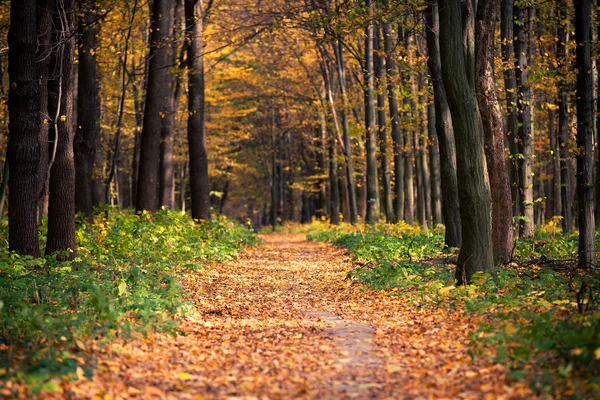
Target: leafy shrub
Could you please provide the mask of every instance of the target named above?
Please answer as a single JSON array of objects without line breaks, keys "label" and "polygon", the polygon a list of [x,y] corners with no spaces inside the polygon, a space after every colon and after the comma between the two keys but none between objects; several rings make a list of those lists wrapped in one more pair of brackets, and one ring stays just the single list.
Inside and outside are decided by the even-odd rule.
[{"label": "leafy shrub", "polygon": [[370,227],[345,233],[336,228],[322,228],[310,234],[308,239],[326,241],[348,249],[356,266],[348,273],[347,278],[360,281],[375,289],[390,290],[390,295],[406,297],[406,303],[426,307],[447,307],[478,314],[481,322],[479,330],[471,333],[471,355],[486,356],[509,367],[509,375],[514,379],[528,378],[537,393],[554,397],[600,397],[600,309],[596,300],[600,279],[596,271],[580,271],[574,268],[573,260],[577,247],[577,234],[564,235],[557,227],[557,220],[538,229],[535,238],[517,241],[514,254],[518,262],[499,268],[497,276],[479,273],[474,276],[473,284],[467,287],[454,287],[454,267],[443,261],[454,261],[454,250],[444,248],[442,232],[428,233],[407,224]]},{"label": "leafy shrub", "polygon": [[[136,215],[130,212],[98,214],[94,224],[80,223],[76,232],[78,244],[77,258],[71,262],[57,262],[55,256],[41,258],[21,257],[4,250],[0,252],[0,375],[17,377],[42,387],[52,375],[74,373],[78,365],[75,354],[84,347],[84,340],[91,337],[101,339],[117,334],[127,335],[134,331],[156,330],[175,331],[178,316],[194,312],[194,306],[183,299],[183,289],[178,278],[188,270],[202,267],[205,263],[222,261],[236,257],[243,246],[254,244],[259,240],[251,231],[224,218],[217,221],[194,221],[186,215],[176,211],[162,210],[153,215],[149,214]],[[5,221],[0,227],[0,238],[7,238],[7,225]]]}]

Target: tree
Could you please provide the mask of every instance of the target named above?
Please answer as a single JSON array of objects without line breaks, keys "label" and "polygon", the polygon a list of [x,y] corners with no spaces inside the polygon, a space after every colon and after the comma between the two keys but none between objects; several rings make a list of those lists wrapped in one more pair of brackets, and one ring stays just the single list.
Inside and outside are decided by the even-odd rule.
[{"label": "tree", "polygon": [[461,211],[462,243],[457,264],[456,277],[459,284],[467,284],[476,271],[494,271],[490,217],[490,198],[483,142],[483,128],[476,101],[468,80],[461,29],[461,15],[460,0],[440,0],[439,5],[440,36],[445,38],[440,43],[440,51],[443,81],[448,97],[448,102],[452,117],[452,122],[456,138],[457,160],[457,176]]},{"label": "tree", "polygon": [[532,111],[532,90],[528,81],[528,47],[525,15],[528,7],[518,2],[514,2],[514,34],[515,68],[517,96],[519,152],[518,157],[520,202],[519,233],[522,238],[532,237],[534,233],[533,183],[533,138],[531,129]]},{"label": "tree", "polygon": [[569,231],[573,228],[571,202],[572,198],[571,181],[571,172],[568,164],[570,159],[569,144],[569,124],[568,95],[569,89],[566,76],[569,66],[567,60],[567,53],[568,37],[566,23],[568,22],[567,17],[567,5],[566,0],[557,0],[557,7],[558,24],[557,47],[557,62],[558,64],[557,73],[559,81],[558,108],[559,119],[558,124],[558,140],[560,155],[560,168],[561,180],[562,226],[564,233]]},{"label": "tree", "polygon": [[499,106],[494,78],[494,38],[497,15],[497,2],[493,0],[479,0],[478,5],[475,26],[476,50],[476,86],[477,98],[483,127],[487,168],[489,175],[492,200],[492,237],[495,261],[503,263],[509,260],[513,245],[512,208],[509,174],[505,158],[503,117]]},{"label": "tree", "polygon": [[365,30],[366,35],[365,42],[363,75],[364,77],[364,101],[365,113],[366,145],[365,143],[367,170],[366,174],[367,182],[367,205],[366,222],[372,224],[378,222],[380,210],[379,203],[379,195],[376,146],[377,142],[376,137],[374,99],[374,91],[375,87],[374,76],[374,54],[373,50],[374,42],[374,25],[372,19],[374,12],[374,0],[366,0],[366,4],[369,12]]},{"label": "tree", "polygon": [[209,177],[208,172],[208,162],[205,133],[204,50],[202,33],[203,27],[203,0],[185,0],[185,9],[187,33],[188,58],[188,136],[191,194],[191,209],[193,218],[206,220],[210,219]]},{"label": "tree", "polygon": [[383,53],[381,46],[381,31],[378,25],[374,35],[374,62],[375,84],[377,94],[376,99],[377,103],[377,127],[379,143],[379,150],[381,164],[382,202],[387,222],[395,221],[392,196],[390,166],[387,152],[388,138],[386,125],[387,125],[385,109],[385,69]]},{"label": "tree", "polygon": [[79,33],[80,37],[78,55],[77,125],[74,144],[76,171],[76,210],[84,213],[89,220],[93,221],[92,183],[94,162],[96,150],[96,145],[100,131],[100,107],[98,66],[96,60],[98,25],[97,20],[99,16],[96,7],[96,0],[80,1],[80,6],[83,10],[79,22]]},{"label": "tree", "polygon": [[170,112],[168,100],[172,97],[169,74],[169,68],[172,61],[169,49],[173,23],[173,8],[170,2],[165,0],[155,0],[152,5],[150,47],[148,70],[148,77],[140,152],[139,172],[137,184],[136,211],[140,212],[145,210],[153,212],[158,208],[158,197],[160,146],[161,131],[166,113]]},{"label": "tree", "polygon": [[[400,124],[400,118],[398,110],[398,106],[396,88],[398,77],[398,71],[396,61],[393,53],[394,43],[393,32],[390,24],[386,18],[383,24],[386,75],[388,98],[389,111],[391,118],[391,134],[393,146],[394,164],[394,222],[396,222],[404,217],[404,160],[402,159],[403,149],[403,139]],[[383,3],[385,10],[389,10],[389,0],[384,0]]]},{"label": "tree", "polygon": [[57,252],[69,252],[60,258],[71,259],[75,256],[76,247],[75,234],[75,176],[73,116],[74,78],[73,64],[75,49],[75,0],[62,0],[56,2],[53,15],[53,46],[56,50],[52,52],[50,65],[53,72],[48,83],[48,113],[53,122],[50,132],[51,149],[49,167],[48,233],[45,251],[47,255]]},{"label": "tree", "polygon": [[442,202],[442,213],[446,229],[445,234],[445,244],[450,247],[461,247],[461,233],[460,210],[456,169],[456,151],[454,133],[452,123],[452,118],[448,104],[442,76],[442,67],[440,57],[438,8],[436,0],[428,5],[426,13],[426,20],[427,24],[426,31],[429,56],[428,63],[434,93],[435,119],[436,131],[439,143]]},{"label": "tree", "polygon": [[9,140],[7,157],[11,173],[9,179],[9,249],[20,254],[36,257],[40,255],[37,227],[37,215],[39,194],[38,167],[41,151],[38,137],[42,123],[39,90],[36,73],[37,26],[36,0],[24,0],[11,3],[11,22],[8,36],[9,50],[9,62],[8,71],[10,84],[8,101],[9,123]]},{"label": "tree", "polygon": [[594,141],[593,123],[594,119],[593,104],[593,89],[591,47],[591,24],[592,4],[591,0],[575,0],[575,38],[577,46],[576,54],[577,76],[577,191],[579,231],[578,264],[579,268],[589,268],[596,265],[595,247],[594,193],[593,171]]}]

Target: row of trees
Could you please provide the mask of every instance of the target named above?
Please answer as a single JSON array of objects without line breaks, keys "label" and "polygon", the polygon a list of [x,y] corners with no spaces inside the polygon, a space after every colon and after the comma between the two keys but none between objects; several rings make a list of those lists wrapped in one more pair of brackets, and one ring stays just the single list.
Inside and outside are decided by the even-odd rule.
[{"label": "row of trees", "polygon": [[[10,57],[26,49],[36,73],[12,81],[37,90],[59,84],[61,101],[74,97],[76,118],[67,112],[67,104],[57,114],[52,95],[11,91],[9,99],[49,99],[39,110],[49,123],[27,128],[34,147],[23,151],[9,144],[9,161],[18,150],[34,157],[16,162],[10,176],[20,173],[17,165],[37,165],[35,174],[17,181],[30,192],[11,189],[9,212],[16,240],[29,243],[30,248],[11,241],[11,249],[35,255],[38,214],[45,212],[44,172],[61,185],[69,181],[53,171],[60,159],[74,156],[74,164],[64,163],[75,177],[76,207],[91,219],[93,206],[102,202],[154,212],[159,206],[186,209],[190,200],[194,218],[208,218],[210,208],[251,219],[255,226],[290,220],[308,221],[314,216],[351,222],[403,221],[427,226],[446,225],[446,245],[461,247],[457,277],[462,283],[476,271],[510,259],[515,234],[532,237],[534,225],[561,215],[564,231],[580,227],[580,266],[594,264],[594,204],[594,111],[591,6],[562,0],[551,2],[492,1],[462,2],[451,0],[422,3],[391,2],[387,0],[209,1],[151,1],[151,7],[136,0],[88,0],[69,5],[67,0],[48,0],[48,15],[65,24],[52,23],[47,43],[43,41],[42,0],[11,5],[11,17],[35,23],[34,46],[20,44],[25,23],[11,24]],[[10,103],[11,136],[25,137],[11,111],[23,105]],[[50,182],[49,221],[54,220],[52,207],[67,207],[71,198],[54,201]],[[76,66],[50,67],[57,53],[67,64],[77,58]],[[74,224],[56,230],[51,236],[72,235]],[[76,127],[73,150],[68,150],[69,127]],[[46,251],[70,249],[73,243],[63,243]],[[60,221],[73,221],[71,206]],[[34,21],[27,5],[38,7]],[[30,101],[30,117],[39,107]],[[36,118],[21,118],[30,125]]]},{"label": "row of trees", "polygon": [[[119,64],[120,92],[117,108],[117,122],[105,180],[99,183],[94,173],[94,164],[100,129],[100,81],[97,58],[97,36],[106,11],[94,0],[82,0],[76,5],[74,0],[33,0],[11,3],[8,39],[8,75],[10,84],[8,93],[9,135],[7,158],[10,174],[8,182],[9,248],[21,254],[39,256],[38,219],[44,213],[48,213],[48,230],[45,254],[60,252],[65,259],[73,257],[75,248],[75,210],[81,211],[89,219],[93,219],[94,187],[104,189],[106,202],[110,202],[112,182],[116,174],[125,109],[125,96],[136,66],[129,67],[129,48],[136,13],[141,6],[135,0],[128,10],[130,18]],[[136,183],[134,190],[136,211],[156,211],[160,205],[173,206],[173,124],[175,100],[181,91],[181,72],[177,77],[169,71],[172,67],[187,68],[189,112],[187,133],[189,153],[192,215],[198,219],[210,219],[208,199],[208,165],[204,129],[204,85],[202,23],[207,10],[201,0],[178,1],[178,10],[173,9],[170,2],[156,0],[151,4],[149,46],[146,59],[144,109],[135,157]],[[180,43],[173,41],[174,31],[182,27]],[[74,64],[77,44],[78,75],[75,83]],[[176,10],[182,21],[179,26],[173,23]],[[174,54],[178,48],[182,54],[178,64]],[[75,91],[77,104],[75,115],[74,106]]]}]

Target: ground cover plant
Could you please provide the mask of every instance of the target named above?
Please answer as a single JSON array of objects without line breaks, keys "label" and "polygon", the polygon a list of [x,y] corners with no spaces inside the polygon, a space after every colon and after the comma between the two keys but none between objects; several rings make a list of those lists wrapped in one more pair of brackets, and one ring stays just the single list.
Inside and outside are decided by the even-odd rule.
[{"label": "ground cover plant", "polygon": [[[248,229],[224,218],[212,221],[195,221],[183,213],[164,209],[153,215],[146,213],[137,215],[132,212],[104,212],[97,215],[94,224],[80,223],[77,230],[78,246],[77,258],[69,262],[57,262],[56,255],[42,258],[22,257],[3,249],[0,254],[0,380],[14,380],[26,382],[34,391],[53,388],[57,383],[49,379],[56,376],[91,376],[94,362],[85,358],[87,346],[98,344],[115,336],[124,336],[151,330],[176,332],[178,319],[195,311],[193,304],[185,299],[180,279],[184,273],[235,257],[243,246],[257,243],[257,237]],[[7,226],[4,222],[0,227],[0,237],[6,241]],[[11,391],[4,387],[2,395],[11,395]]]},{"label": "ground cover plant", "polygon": [[500,266],[495,276],[478,273],[470,286],[455,287],[454,273],[455,249],[444,247],[443,232],[422,230],[405,224],[357,228],[347,226],[329,227],[323,224],[313,224],[309,239],[329,242],[347,249],[353,258],[354,269],[348,272],[347,279],[363,283],[371,288],[388,291],[390,295],[404,297],[408,306],[421,308],[444,307],[477,318],[479,329],[470,333],[471,339],[470,354],[474,357],[487,357],[508,367],[510,380],[528,380],[533,390],[543,396],[585,398],[600,396],[600,311],[597,301],[599,278],[596,268],[584,271],[576,268],[577,234],[563,234],[554,221],[538,229],[534,238],[516,241],[513,262]]}]

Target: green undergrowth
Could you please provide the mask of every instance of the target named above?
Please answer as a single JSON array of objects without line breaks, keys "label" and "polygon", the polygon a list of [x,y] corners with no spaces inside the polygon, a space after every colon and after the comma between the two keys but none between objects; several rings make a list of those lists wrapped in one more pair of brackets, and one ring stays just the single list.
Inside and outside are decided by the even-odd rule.
[{"label": "green undergrowth", "polygon": [[471,341],[470,353],[474,357],[487,357],[508,367],[509,379],[530,381],[533,389],[542,397],[559,398],[600,398],[600,292],[600,275],[597,269],[582,271],[577,269],[574,262],[577,246],[577,234],[563,234],[557,226],[557,220],[538,229],[535,238],[517,241],[514,252],[514,262],[504,266],[499,266],[497,276],[476,273],[470,286],[455,287],[454,272],[458,249],[444,248],[444,236],[441,230],[425,231],[406,224],[356,228],[346,226],[332,227],[317,223],[313,224],[309,239],[329,242],[347,249],[353,258],[354,268],[348,272],[347,279],[361,282],[372,288],[389,291],[391,296],[401,296],[409,306],[425,308],[432,307],[443,307],[473,316],[480,322],[478,331],[470,333]]},{"label": "green undergrowth", "polygon": [[[193,305],[184,299],[184,292],[178,278],[185,272],[236,257],[243,246],[257,243],[257,238],[250,230],[224,218],[214,221],[195,222],[188,216],[177,211],[162,210],[153,215],[147,214],[137,215],[131,212],[103,212],[96,215],[94,224],[79,222],[76,234],[78,246],[77,256],[73,262],[58,262],[55,255],[36,259],[11,254],[6,250],[0,251],[0,380],[15,379],[26,382],[36,391],[56,384],[49,378],[91,372],[91,366],[81,361],[88,339],[97,339],[100,343],[117,335],[126,337],[133,332],[145,332],[149,330],[176,332],[178,319],[195,311]],[[7,222],[0,224],[0,240],[7,241]],[[45,234],[42,227],[41,240]]]}]

